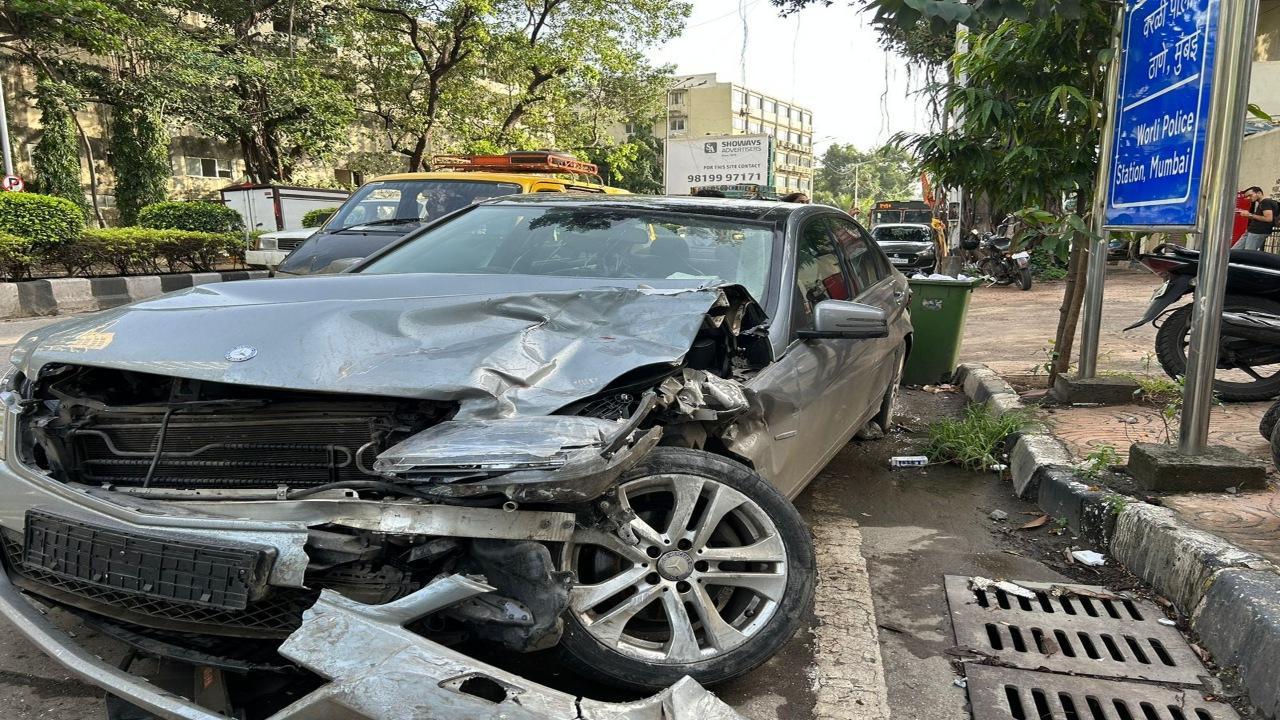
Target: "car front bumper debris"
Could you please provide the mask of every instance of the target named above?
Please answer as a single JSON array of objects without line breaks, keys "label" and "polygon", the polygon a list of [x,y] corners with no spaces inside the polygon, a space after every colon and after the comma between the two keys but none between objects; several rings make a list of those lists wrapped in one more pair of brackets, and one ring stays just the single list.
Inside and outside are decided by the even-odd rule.
[{"label": "car front bumper debris", "polygon": [[[480,717],[503,717],[514,720],[742,720],[740,715],[688,677],[650,698],[632,703],[604,703],[559,692],[473,659],[419,636],[402,625],[493,589],[480,579],[459,575],[439,578],[420,590],[386,605],[364,605],[327,590],[304,616],[303,624],[281,645],[281,654],[331,681],[272,716],[270,720],[317,720],[336,717],[373,720],[413,720],[429,709],[431,717],[444,720]],[[93,655],[56,626],[0,573],[0,613],[20,634],[67,669],[69,673],[159,717],[174,720],[225,720],[223,716],[164,690]]]}]

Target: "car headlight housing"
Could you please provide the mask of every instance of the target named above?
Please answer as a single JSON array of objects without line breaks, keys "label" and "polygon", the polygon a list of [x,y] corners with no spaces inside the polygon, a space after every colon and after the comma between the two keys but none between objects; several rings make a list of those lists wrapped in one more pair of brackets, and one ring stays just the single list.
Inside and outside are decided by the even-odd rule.
[{"label": "car headlight housing", "polygon": [[384,475],[438,477],[483,475],[532,470],[556,470],[578,459],[598,455],[608,441],[623,426],[618,422],[580,416],[537,416],[494,420],[446,421],[412,436],[381,453],[373,464],[374,471]]},{"label": "car headlight housing", "polygon": [[933,258],[936,254],[936,250],[934,246],[929,246],[919,252],[918,256],[922,258]]},{"label": "car headlight housing", "polygon": [[264,251],[278,251],[278,239],[276,238],[265,235],[258,238],[258,249]]},{"label": "car headlight housing", "polygon": [[7,443],[10,432],[11,424],[18,414],[22,412],[21,397],[15,390],[13,386],[14,379],[18,372],[17,367],[11,364],[7,364],[0,378],[0,461],[7,459]]}]

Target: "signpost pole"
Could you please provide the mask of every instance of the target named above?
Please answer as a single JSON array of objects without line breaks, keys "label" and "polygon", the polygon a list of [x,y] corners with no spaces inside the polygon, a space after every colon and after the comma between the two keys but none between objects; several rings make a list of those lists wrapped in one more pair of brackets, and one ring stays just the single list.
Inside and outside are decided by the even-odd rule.
[{"label": "signpost pole", "polygon": [[0,81],[0,151],[3,155],[4,176],[14,176],[14,172],[8,124],[7,111],[5,103],[3,84]]},{"label": "signpost pole", "polygon": [[1214,91],[1209,111],[1202,190],[1207,208],[1191,325],[1178,451],[1186,455],[1200,455],[1206,448],[1222,313],[1235,208],[1235,194],[1252,62],[1252,52],[1258,13],[1258,0],[1223,0],[1219,18],[1217,60],[1214,70]]},{"label": "signpost pole", "polygon": [[1105,273],[1109,234],[1104,230],[1105,208],[1116,120],[1115,113],[1121,70],[1121,41],[1125,7],[1122,3],[1117,10],[1112,44],[1113,56],[1107,70],[1106,104],[1107,110],[1099,146],[1099,163],[1091,209],[1091,228],[1095,236],[1091,241],[1087,267],[1083,313],[1084,317],[1079,357],[1078,374],[1079,379],[1091,379],[1096,376],[1098,351],[1104,295]]}]

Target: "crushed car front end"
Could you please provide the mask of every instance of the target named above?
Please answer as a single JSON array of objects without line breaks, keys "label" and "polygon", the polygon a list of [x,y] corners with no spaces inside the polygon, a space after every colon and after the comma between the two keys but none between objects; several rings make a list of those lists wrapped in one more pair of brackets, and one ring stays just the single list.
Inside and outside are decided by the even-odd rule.
[{"label": "crushed car front end", "polygon": [[[3,463],[0,467],[0,542],[6,579],[0,589],[0,611],[78,675],[161,717],[206,717],[198,707],[102,665],[32,614],[21,593],[78,615],[106,633],[152,654],[186,659],[240,673],[308,670],[332,681],[322,704],[282,710],[281,718],[333,717],[333,687],[356,687],[369,678],[354,669],[384,660],[381,647],[350,651],[346,667],[331,668],[314,652],[291,655],[282,648],[314,646],[336,616],[391,637],[409,634],[421,658],[448,656],[455,665],[430,684],[465,697],[466,678],[483,677],[506,689],[498,702],[528,707],[533,698],[586,715],[590,703],[572,702],[448,649],[460,637],[481,639],[524,653],[560,643],[577,578],[558,550],[585,537],[625,548],[637,548],[636,513],[618,494],[619,482],[664,441],[688,445],[759,411],[742,384],[730,378],[767,357],[764,340],[750,334],[763,317],[740,287],[700,288],[694,283],[600,289],[597,282],[560,279],[518,294],[477,293],[466,278],[436,278],[429,295],[415,277],[349,277],[277,282],[263,281],[166,297],[41,330],[21,342],[3,384]],[[361,706],[350,692],[352,717],[395,717],[393,709]],[[673,689],[636,712],[671,703]],[[582,347],[583,328],[594,328],[596,346]],[[424,611],[391,616],[397,603]]]}]

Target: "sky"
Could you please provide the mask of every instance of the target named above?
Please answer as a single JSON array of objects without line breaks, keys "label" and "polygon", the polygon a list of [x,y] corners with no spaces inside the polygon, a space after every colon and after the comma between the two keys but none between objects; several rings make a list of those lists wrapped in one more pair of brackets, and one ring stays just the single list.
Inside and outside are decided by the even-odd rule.
[{"label": "sky", "polygon": [[[652,61],[676,65],[676,74],[716,72],[721,81],[733,81],[811,109],[814,115],[816,149],[820,154],[832,142],[851,143],[863,150],[873,149],[898,131],[927,130],[927,115],[922,99],[907,92],[908,72],[904,60],[881,49],[867,16],[856,12],[843,0],[824,8],[816,5],[787,18],[781,18],[769,0],[692,0],[693,10],[682,36],[651,52]],[[748,27],[744,69],[742,61],[743,24],[739,14],[740,3],[745,9]],[[918,88],[921,79],[918,72],[910,80]]]}]

